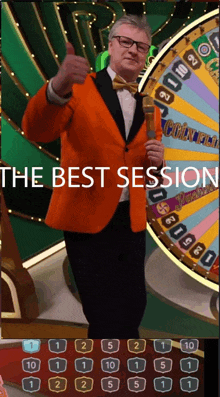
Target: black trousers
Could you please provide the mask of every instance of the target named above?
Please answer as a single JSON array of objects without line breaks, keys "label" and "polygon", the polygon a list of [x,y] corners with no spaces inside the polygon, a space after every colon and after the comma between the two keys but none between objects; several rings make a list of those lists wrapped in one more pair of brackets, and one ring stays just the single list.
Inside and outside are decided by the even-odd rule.
[{"label": "black trousers", "polygon": [[94,339],[135,339],[139,338],[138,328],[144,313],[146,302],[146,294],[144,270],[145,244],[146,240],[145,231],[135,233],[130,229],[129,206],[129,202],[123,202],[118,205],[116,212],[110,222],[101,232],[94,234],[72,232],[64,231],[64,235],[68,257],[82,303],[84,313],[89,323],[88,337]]}]

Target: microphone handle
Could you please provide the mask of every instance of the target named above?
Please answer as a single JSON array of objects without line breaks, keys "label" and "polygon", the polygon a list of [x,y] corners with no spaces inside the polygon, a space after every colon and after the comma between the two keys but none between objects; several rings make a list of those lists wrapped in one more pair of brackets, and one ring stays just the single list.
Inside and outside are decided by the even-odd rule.
[{"label": "microphone handle", "polygon": [[[154,111],[147,111],[146,110],[145,115],[147,130],[147,136],[148,140],[155,139],[156,137],[155,129],[154,124]],[[151,110],[150,108],[149,110]]]},{"label": "microphone handle", "polygon": [[[156,138],[155,128],[154,121],[154,115],[155,107],[153,99],[149,96],[144,96],[143,98],[143,102],[142,104],[146,122],[146,130],[147,140],[151,140]],[[150,159],[150,166],[152,165],[152,161]],[[150,181],[148,181],[149,183],[147,184],[150,184]]]},{"label": "microphone handle", "polygon": [[[147,132],[146,130],[148,140],[151,140],[156,138],[156,136],[154,128],[154,108],[152,109],[147,109],[149,110],[145,112],[145,116],[147,128]],[[152,165],[151,160],[150,161],[150,165]]]}]

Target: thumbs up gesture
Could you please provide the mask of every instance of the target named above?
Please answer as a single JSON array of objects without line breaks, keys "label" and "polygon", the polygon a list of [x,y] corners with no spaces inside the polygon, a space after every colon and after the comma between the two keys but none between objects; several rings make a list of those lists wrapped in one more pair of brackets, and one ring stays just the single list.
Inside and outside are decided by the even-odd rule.
[{"label": "thumbs up gesture", "polygon": [[68,94],[72,92],[72,85],[76,83],[79,84],[83,84],[90,69],[87,61],[85,58],[75,55],[75,49],[69,41],[66,45],[66,55],[62,63],[58,72],[54,78],[53,77],[52,86],[55,92],[58,96],[63,97]]}]

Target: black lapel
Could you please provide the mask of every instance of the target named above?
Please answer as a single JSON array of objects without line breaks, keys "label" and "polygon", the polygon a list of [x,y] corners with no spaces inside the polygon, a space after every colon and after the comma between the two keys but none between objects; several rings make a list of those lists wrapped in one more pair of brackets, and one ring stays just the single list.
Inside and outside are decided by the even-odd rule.
[{"label": "black lapel", "polygon": [[135,95],[136,103],[136,107],[132,125],[131,126],[127,140],[127,143],[129,143],[132,141],[139,130],[141,126],[144,121],[144,114],[142,108],[142,103],[143,97],[137,93]]},{"label": "black lapel", "polygon": [[123,138],[126,142],[125,127],[124,120],[119,100],[116,92],[112,87],[112,81],[106,69],[106,68],[96,73],[96,79],[95,77],[94,81],[98,90],[116,123]]}]

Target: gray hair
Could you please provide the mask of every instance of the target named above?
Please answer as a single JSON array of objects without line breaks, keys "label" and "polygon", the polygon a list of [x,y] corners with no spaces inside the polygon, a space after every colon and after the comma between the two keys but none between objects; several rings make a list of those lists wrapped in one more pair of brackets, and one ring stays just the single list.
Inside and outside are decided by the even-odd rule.
[{"label": "gray hair", "polygon": [[116,32],[120,26],[124,24],[128,24],[134,26],[139,29],[144,31],[146,34],[149,41],[149,45],[151,45],[151,30],[150,26],[147,21],[146,16],[142,15],[143,16],[133,15],[125,15],[123,16],[115,22],[110,31],[108,37],[109,41],[112,40],[113,36],[117,35]]}]

